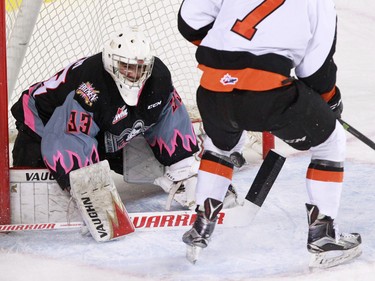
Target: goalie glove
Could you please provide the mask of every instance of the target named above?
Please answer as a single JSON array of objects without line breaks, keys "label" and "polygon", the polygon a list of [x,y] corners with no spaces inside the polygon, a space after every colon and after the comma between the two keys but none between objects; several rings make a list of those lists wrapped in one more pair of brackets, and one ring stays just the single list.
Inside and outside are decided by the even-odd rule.
[{"label": "goalie glove", "polygon": [[[195,194],[197,181],[197,174],[199,167],[199,162],[192,157],[190,157],[166,168],[164,176],[157,178],[154,182],[155,185],[159,185],[165,192],[169,194],[166,204],[166,210],[170,210],[171,205],[173,200],[177,202],[182,206],[194,210],[196,206]],[[224,208],[231,208],[239,205],[237,192],[233,185],[229,185],[228,190],[225,196],[223,203]]]},{"label": "goalie glove", "polygon": [[180,161],[170,166],[166,166],[165,172],[163,176],[155,179],[154,184],[160,186],[165,192],[169,194],[166,205],[166,210],[170,209],[172,201],[174,200],[183,206],[191,209],[195,209],[195,190],[197,179],[197,174],[199,166],[199,162],[194,158],[196,157],[191,156]]},{"label": "goalie glove", "polygon": [[184,180],[196,175],[198,171],[200,162],[196,160],[194,156],[190,157],[186,158],[172,165],[165,168],[165,172],[164,176],[168,178],[170,180],[175,182],[178,181]]}]

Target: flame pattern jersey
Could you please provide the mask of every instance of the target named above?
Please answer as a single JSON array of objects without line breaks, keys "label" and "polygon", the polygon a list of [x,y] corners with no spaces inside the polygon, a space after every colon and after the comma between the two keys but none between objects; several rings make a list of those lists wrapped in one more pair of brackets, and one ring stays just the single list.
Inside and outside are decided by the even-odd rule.
[{"label": "flame pattern jersey", "polygon": [[122,157],[121,149],[136,136],[143,135],[149,144],[159,162],[168,166],[194,154],[198,150],[197,141],[188,113],[181,99],[173,85],[171,75],[167,67],[160,59],[156,57],[151,76],[147,80],[139,93],[140,97],[137,106],[129,106],[123,101],[115,83],[103,66],[101,53],[89,57],[83,58],[69,65],[47,80],[35,84],[25,91],[12,109],[18,128],[25,128],[29,134],[33,134],[40,140],[41,154],[44,163],[51,171],[63,188],[69,185],[69,171],[106,159],[111,163],[111,159]]}]

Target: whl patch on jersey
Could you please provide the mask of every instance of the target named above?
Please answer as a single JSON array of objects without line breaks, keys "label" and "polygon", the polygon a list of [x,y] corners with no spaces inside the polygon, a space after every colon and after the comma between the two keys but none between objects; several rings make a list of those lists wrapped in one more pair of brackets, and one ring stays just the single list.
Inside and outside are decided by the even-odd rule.
[{"label": "whl patch on jersey", "polygon": [[234,85],[238,82],[238,78],[237,77],[233,77],[229,74],[228,73],[224,75],[225,76],[221,78],[220,81],[224,86],[227,85]]},{"label": "whl patch on jersey", "polygon": [[120,108],[118,108],[117,112],[112,122],[112,124],[115,124],[121,120],[127,117],[128,115],[128,111],[125,105]]},{"label": "whl patch on jersey", "polygon": [[76,93],[82,97],[87,105],[92,106],[92,105],[98,98],[99,91],[94,88],[92,84],[93,83],[87,82],[85,83],[81,83],[77,90],[76,89]]}]

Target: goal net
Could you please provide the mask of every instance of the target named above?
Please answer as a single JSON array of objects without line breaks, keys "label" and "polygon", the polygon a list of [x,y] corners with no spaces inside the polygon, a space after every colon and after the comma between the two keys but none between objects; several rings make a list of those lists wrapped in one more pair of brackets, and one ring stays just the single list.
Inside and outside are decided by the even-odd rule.
[{"label": "goal net", "polygon": [[[199,115],[195,101],[195,95],[196,89],[199,84],[200,74],[195,58],[195,51],[196,47],[182,38],[177,29],[177,14],[182,0],[35,0],[5,0],[2,16],[6,23],[6,31],[1,40],[6,41],[8,108],[3,110],[9,111],[10,107],[16,102],[22,92],[35,82],[46,80],[59,70],[79,58],[101,52],[103,44],[113,32],[126,25],[131,26],[138,26],[145,31],[152,43],[155,51],[155,55],[162,59],[171,71],[174,85],[186,105],[193,120],[199,120]],[[8,127],[10,142],[16,137],[15,121],[8,112]],[[257,143],[262,149],[262,134],[250,134],[251,143]],[[271,136],[269,144],[263,146],[264,151],[269,149],[273,141]]]}]

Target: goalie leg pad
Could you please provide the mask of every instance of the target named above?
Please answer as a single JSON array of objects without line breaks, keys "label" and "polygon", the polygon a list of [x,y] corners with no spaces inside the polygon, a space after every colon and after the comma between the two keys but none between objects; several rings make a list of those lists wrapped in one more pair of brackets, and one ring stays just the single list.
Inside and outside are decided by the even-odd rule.
[{"label": "goalie leg pad", "polygon": [[75,201],[85,223],[93,238],[98,242],[103,242],[115,239],[134,232],[135,228],[129,217],[124,205],[118,193],[113,180],[110,175],[110,169],[108,161],[107,160],[70,172],[71,194]]}]

